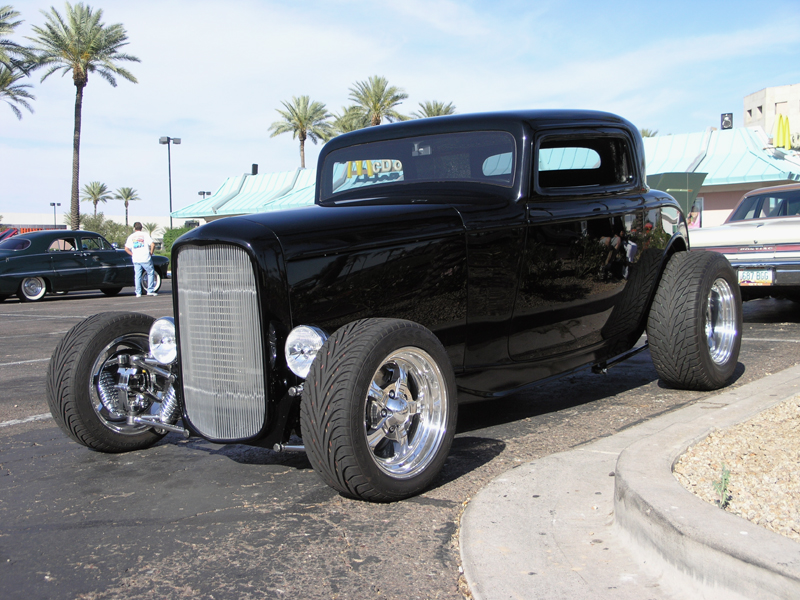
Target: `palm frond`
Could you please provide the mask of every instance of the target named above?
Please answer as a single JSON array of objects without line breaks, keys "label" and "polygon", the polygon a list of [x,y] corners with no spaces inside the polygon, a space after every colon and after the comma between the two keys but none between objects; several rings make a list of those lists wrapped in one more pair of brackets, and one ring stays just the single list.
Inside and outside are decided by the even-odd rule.
[{"label": "palm frond", "polygon": [[408,120],[410,118],[396,111],[397,106],[409,97],[404,90],[395,86],[389,86],[387,78],[375,75],[365,81],[357,82],[350,89],[350,99],[366,113],[371,125],[378,125],[385,120],[389,122]]},{"label": "palm frond", "polygon": [[425,118],[455,114],[457,108],[451,103],[446,103],[433,100],[435,101],[427,101],[419,103],[420,108],[419,112],[412,113],[412,116],[416,118]]},{"label": "palm frond", "polygon": [[23,78],[23,74],[17,71],[13,71],[0,64],[0,98],[9,105],[12,111],[18,119],[22,119],[22,114],[17,105],[24,107],[30,112],[35,112],[27,101],[36,99],[26,88],[31,88],[32,86],[28,84],[17,84],[18,81]]}]

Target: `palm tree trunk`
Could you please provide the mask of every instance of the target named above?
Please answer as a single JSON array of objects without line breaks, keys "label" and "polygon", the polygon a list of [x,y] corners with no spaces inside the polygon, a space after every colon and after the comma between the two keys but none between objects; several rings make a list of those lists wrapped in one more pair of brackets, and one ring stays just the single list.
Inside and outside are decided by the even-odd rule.
[{"label": "palm tree trunk", "polygon": [[125,224],[126,228],[127,228],[129,224],[128,221],[128,209],[129,203],[126,199],[125,204]]},{"label": "palm tree trunk", "polygon": [[76,85],[76,95],[74,117],[73,154],[72,183],[70,213],[71,229],[79,229],[80,225],[79,190],[79,165],[80,143],[81,121],[83,85]]},{"label": "palm tree trunk", "polygon": [[304,143],[304,139],[300,138],[300,151],[301,165],[301,169],[305,169],[305,158]]}]

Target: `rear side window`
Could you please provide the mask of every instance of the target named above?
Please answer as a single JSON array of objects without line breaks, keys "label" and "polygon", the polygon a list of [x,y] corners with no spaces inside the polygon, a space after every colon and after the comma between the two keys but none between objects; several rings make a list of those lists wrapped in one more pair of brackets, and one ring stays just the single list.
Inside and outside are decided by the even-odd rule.
[{"label": "rear side window", "polygon": [[394,140],[384,140],[340,149],[330,153],[325,159],[320,200],[325,200],[340,193],[360,188],[390,184],[441,182],[478,182],[511,188],[514,180],[515,142],[511,133],[492,131],[478,131],[424,136]]},{"label": "rear side window", "polygon": [[626,137],[619,135],[605,135],[589,134],[585,137],[572,135],[566,136],[549,136],[542,139],[536,151],[536,184],[542,193],[556,193],[560,191],[572,193],[586,192],[591,193],[628,186],[633,182],[634,175],[630,145]]},{"label": "rear side window", "polygon": [[0,250],[23,250],[29,247],[31,243],[29,239],[13,237],[0,242]]}]

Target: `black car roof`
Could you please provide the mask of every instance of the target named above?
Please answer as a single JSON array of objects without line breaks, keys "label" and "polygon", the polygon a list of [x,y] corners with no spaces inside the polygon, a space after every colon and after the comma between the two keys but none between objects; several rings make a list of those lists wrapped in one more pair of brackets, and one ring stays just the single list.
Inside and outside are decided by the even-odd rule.
[{"label": "black car roof", "polygon": [[517,131],[524,125],[536,129],[582,126],[586,127],[619,126],[635,131],[637,130],[629,121],[615,114],[600,111],[584,110],[554,109],[550,110],[526,110],[464,114],[418,119],[366,128],[337,136],[327,143],[323,149],[324,154],[339,148],[367,142],[418,135],[471,130],[496,130]]},{"label": "black car roof", "polygon": [[83,230],[72,230],[55,229],[51,230],[43,230],[24,233],[16,236],[33,240],[52,239],[63,237],[76,237],[95,236],[104,237],[99,233]]}]

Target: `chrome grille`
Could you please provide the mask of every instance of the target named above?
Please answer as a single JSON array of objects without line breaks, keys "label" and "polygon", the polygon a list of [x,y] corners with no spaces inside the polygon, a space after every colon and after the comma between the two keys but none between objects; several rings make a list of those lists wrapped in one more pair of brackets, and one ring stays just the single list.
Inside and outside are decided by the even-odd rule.
[{"label": "chrome grille", "polygon": [[187,416],[197,431],[210,439],[231,440],[252,437],[260,431],[265,420],[266,397],[261,325],[254,269],[247,253],[236,246],[215,244],[204,246],[187,246],[180,249],[177,258],[176,278],[177,284],[183,390]]}]

